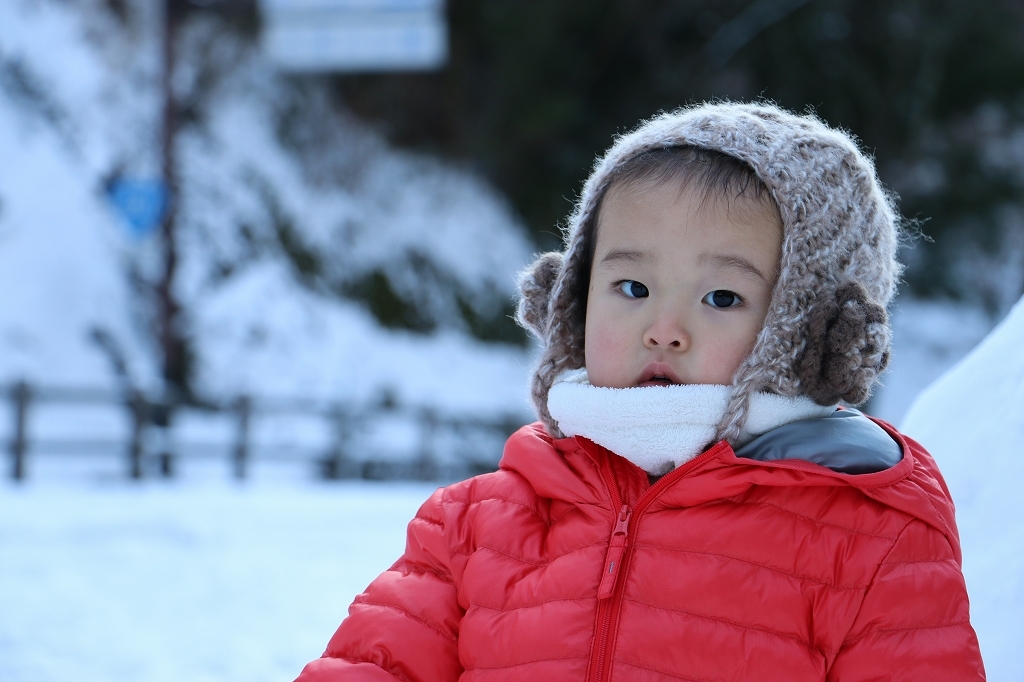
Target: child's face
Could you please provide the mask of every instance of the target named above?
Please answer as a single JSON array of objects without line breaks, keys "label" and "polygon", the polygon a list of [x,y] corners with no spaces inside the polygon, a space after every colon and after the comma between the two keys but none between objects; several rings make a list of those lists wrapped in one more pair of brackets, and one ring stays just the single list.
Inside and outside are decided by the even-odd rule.
[{"label": "child's face", "polygon": [[766,316],[781,253],[782,223],[775,206],[744,196],[727,200],[715,194],[680,190],[677,184],[668,183],[610,188],[601,206],[588,296],[585,333],[585,361],[591,385],[617,388],[677,384],[729,384],[736,369],[749,352]]}]

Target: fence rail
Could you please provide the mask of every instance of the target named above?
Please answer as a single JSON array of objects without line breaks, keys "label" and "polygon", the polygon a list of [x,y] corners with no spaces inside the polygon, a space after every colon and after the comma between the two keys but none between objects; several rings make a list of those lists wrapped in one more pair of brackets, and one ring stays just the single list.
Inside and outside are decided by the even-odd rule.
[{"label": "fence rail", "polygon": [[[0,387],[0,398],[7,397],[13,422],[8,445],[11,479],[22,482],[27,476],[29,458],[44,454],[57,455],[110,454],[123,457],[126,477],[141,480],[154,468],[158,477],[175,477],[180,460],[223,457],[235,479],[246,480],[254,461],[304,460],[315,465],[318,475],[324,478],[411,479],[428,480],[457,478],[494,469],[500,456],[500,445],[524,420],[525,415],[508,413],[489,418],[444,414],[428,406],[404,405],[386,397],[374,403],[330,402],[239,395],[225,401],[175,402],[158,399],[132,388],[116,391],[78,387],[40,386],[23,381]],[[47,404],[71,407],[108,406],[124,410],[130,426],[125,438],[50,438],[32,433],[31,416],[36,407]],[[267,448],[254,442],[253,429],[262,418],[292,416],[325,420],[333,436],[325,446],[312,446],[299,443],[276,443],[275,452],[255,457],[255,451]],[[418,434],[416,447],[403,453],[367,452],[360,444],[360,432],[381,419],[396,419],[413,424]],[[234,420],[231,442],[177,442],[173,436],[178,419],[192,412]],[[483,435],[484,448],[439,458],[436,443],[446,433],[450,442],[469,441],[467,434]],[[364,456],[353,456],[358,448]]]}]

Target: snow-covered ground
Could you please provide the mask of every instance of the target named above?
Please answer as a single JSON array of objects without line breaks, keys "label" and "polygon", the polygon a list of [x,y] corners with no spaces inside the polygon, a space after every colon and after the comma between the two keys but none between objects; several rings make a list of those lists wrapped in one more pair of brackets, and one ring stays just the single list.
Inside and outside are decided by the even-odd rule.
[{"label": "snow-covered ground", "polygon": [[7,682],[125,681],[154,682],[268,682],[294,679],[305,663],[320,655],[354,596],[399,556],[404,546],[404,526],[435,487],[422,484],[292,484],[279,482],[238,487],[223,484],[137,487],[120,484],[98,487],[35,484],[19,489],[0,485],[0,680]]}]

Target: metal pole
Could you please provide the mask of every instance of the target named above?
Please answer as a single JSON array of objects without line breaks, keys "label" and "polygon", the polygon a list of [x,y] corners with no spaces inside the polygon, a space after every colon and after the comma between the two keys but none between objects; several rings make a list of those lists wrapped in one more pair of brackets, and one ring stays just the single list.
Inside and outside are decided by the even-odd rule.
[{"label": "metal pole", "polygon": [[247,465],[249,454],[249,433],[252,402],[250,397],[243,395],[237,399],[235,406],[238,417],[238,429],[233,461],[234,465],[234,477],[239,480],[245,480],[247,473]]},{"label": "metal pole", "polygon": [[12,465],[11,474],[13,480],[20,481],[25,478],[25,459],[27,448],[27,415],[28,405],[31,399],[31,391],[26,381],[20,381],[11,389],[11,396],[14,407],[14,432],[11,444]]},{"label": "metal pole", "polygon": [[177,127],[177,105],[173,89],[173,81],[175,62],[175,40],[177,24],[183,11],[180,0],[164,0],[163,68],[161,82],[163,105],[161,145],[163,182],[168,197],[160,231],[162,270],[155,287],[158,307],[156,325],[159,344],[163,354],[163,377],[166,389],[165,398],[184,389],[187,383],[187,355],[181,327],[181,306],[175,295],[174,285],[178,264],[178,255],[176,237],[176,222],[178,191],[175,142]]}]

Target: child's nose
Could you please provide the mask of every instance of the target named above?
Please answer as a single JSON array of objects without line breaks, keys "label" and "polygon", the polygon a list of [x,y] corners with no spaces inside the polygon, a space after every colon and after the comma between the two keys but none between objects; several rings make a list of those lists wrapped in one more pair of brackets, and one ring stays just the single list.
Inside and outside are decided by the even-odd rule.
[{"label": "child's nose", "polygon": [[648,349],[660,348],[677,351],[686,351],[690,345],[690,337],[678,320],[664,317],[656,321],[645,330],[643,342]]}]

